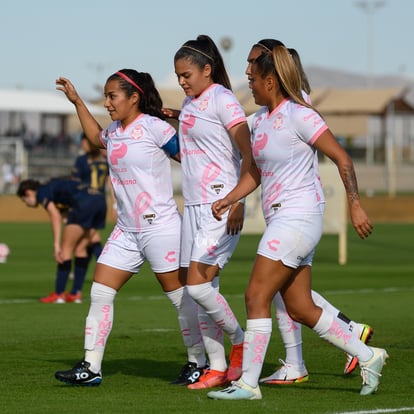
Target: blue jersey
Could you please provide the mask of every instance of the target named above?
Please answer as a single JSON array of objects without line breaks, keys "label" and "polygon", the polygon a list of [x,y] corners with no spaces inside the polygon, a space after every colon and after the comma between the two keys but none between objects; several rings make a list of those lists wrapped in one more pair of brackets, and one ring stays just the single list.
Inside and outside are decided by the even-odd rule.
[{"label": "blue jersey", "polygon": [[96,158],[92,158],[87,154],[79,156],[76,160],[74,167],[72,171],[72,176],[76,179],[85,184],[91,189],[105,194],[105,187],[107,179],[109,173],[106,158],[102,155]]},{"label": "blue jersey", "polygon": [[99,229],[104,228],[106,216],[106,204],[105,195],[89,189],[87,185],[74,180],[66,179],[52,179],[47,183],[39,186],[36,197],[39,204],[46,208],[52,201],[61,212],[67,212],[67,224],[77,224],[86,229],[92,228]]}]

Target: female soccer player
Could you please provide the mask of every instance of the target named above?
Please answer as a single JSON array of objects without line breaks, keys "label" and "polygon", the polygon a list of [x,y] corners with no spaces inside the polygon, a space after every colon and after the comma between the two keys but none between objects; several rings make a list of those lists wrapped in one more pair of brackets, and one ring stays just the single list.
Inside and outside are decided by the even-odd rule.
[{"label": "female soccer player", "polygon": [[256,103],[264,107],[256,113],[253,122],[253,156],[255,162],[249,172],[242,177],[238,185],[224,198],[213,204],[213,213],[219,219],[234,202],[252,192],[258,185],[262,185],[262,207],[267,226],[260,242],[249,283],[246,292],[247,321],[244,345],[242,377],[225,390],[208,392],[208,397],[215,399],[237,400],[242,399],[261,399],[261,394],[258,382],[272,329],[271,304],[276,293],[280,291],[287,309],[293,319],[312,328],[319,336],[346,352],[358,358],[363,380],[361,395],[371,394],[377,390],[382,369],[388,355],[384,349],[369,347],[348,332],[348,324],[339,317],[315,305],[311,295],[311,260],[322,233],[323,209],[317,196],[316,175],[314,159],[315,149],[319,150],[335,162],[346,190],[352,223],[360,238],[364,239],[372,233],[373,227],[360,203],[356,178],[352,160],[338,143],[317,111],[303,99],[300,75],[288,50],[283,46],[277,46],[270,52],[264,52],[253,62],[248,82]]},{"label": "female soccer player", "polygon": [[[106,158],[101,149],[91,145],[86,136],[82,133],[81,142],[81,149],[83,153],[76,158],[72,171],[72,178],[88,186],[91,191],[99,193],[103,196],[106,204],[106,185],[108,178],[108,166]],[[75,249],[74,254],[74,282],[71,291],[66,294],[65,301],[67,302],[82,303],[82,293],[79,289],[83,284],[91,257],[93,255],[98,258],[102,251],[102,244],[99,231],[95,231],[90,233],[87,243],[80,242]]]},{"label": "female soccer player", "polygon": [[[239,239],[243,219],[228,221],[228,213],[222,222],[217,222],[211,214],[211,204],[228,193],[238,181],[240,173],[249,170],[251,162],[250,137],[243,109],[231,91],[231,85],[220,54],[212,39],[205,35],[199,35],[197,39],[186,41],[174,55],[175,72],[179,83],[187,96],[184,101],[179,116],[179,130],[183,184],[184,208],[181,259],[181,266],[187,269],[187,288],[190,295],[199,306],[199,327],[185,320],[181,321],[181,328],[186,330],[189,359],[193,358],[200,368],[207,363],[201,346],[197,346],[200,328],[210,365],[196,383],[187,386],[191,389],[201,389],[215,387],[240,377],[243,341],[243,332],[232,310],[219,290],[217,275],[229,260]],[[229,335],[232,346],[229,368],[227,365],[220,328]],[[242,209],[243,205],[237,199],[231,209]]]},{"label": "female soccer player", "polygon": [[56,81],[57,89],[63,91],[69,100],[74,104],[84,132],[93,145],[107,150],[107,156],[114,193],[117,203],[117,222],[103,249],[95,269],[91,291],[91,304],[86,322],[85,337],[85,352],[83,360],[69,370],[56,372],[55,378],[68,384],[99,385],[102,380],[101,367],[106,343],[112,328],[115,295],[132,276],[139,271],[144,261],[148,260],[155,275],[166,294],[178,309],[181,305],[184,289],[179,276],[181,218],[174,200],[169,157],[176,157],[179,152],[178,138],[174,129],[163,120],[162,101],[151,76],[147,73],[124,68],[110,76],[105,83],[105,106],[113,121],[106,129],[102,129],[93,117],[69,80],[60,76]]},{"label": "female soccer player", "polygon": [[[74,279],[72,290],[76,295],[68,299],[65,289],[71,269],[72,257],[75,251],[86,253],[87,246],[93,234],[105,227],[106,209],[105,195],[94,191],[86,184],[68,179],[51,179],[46,185],[34,180],[24,180],[20,184],[16,194],[30,207],[36,207],[41,204],[48,213],[52,226],[54,245],[54,256],[58,264],[56,276],[55,289],[51,294],[39,300],[43,303],[60,303],[80,301],[84,279],[84,275]],[[62,221],[64,216],[64,223],[62,236]]]},{"label": "female soccer player", "polygon": [[[286,352],[285,360],[280,359],[282,366],[272,374],[259,381],[269,384],[285,384],[300,383],[308,380],[309,376],[303,359],[302,346],[301,324],[296,322],[291,319],[287,311],[279,291],[273,301],[276,312],[276,317],[279,329]],[[248,78],[250,77],[252,64],[263,52],[271,53],[272,49],[277,46],[284,46],[283,43],[275,39],[262,39],[252,46],[247,59],[248,64],[245,72]],[[301,86],[303,98],[307,103],[311,103],[310,96],[311,88],[301,62],[300,56],[295,49],[289,48],[288,50],[295,64],[301,79]],[[341,313],[341,318],[347,318],[349,327],[351,333],[358,336],[365,344],[372,338],[373,330],[369,325],[355,322],[349,319],[348,317]],[[331,304],[323,297],[312,289],[312,298],[316,305],[329,311],[336,314],[341,312]],[[358,362],[357,358],[347,354],[344,372],[347,375],[353,372],[356,367]],[[325,198],[320,178],[318,175],[315,179],[318,195],[322,207],[325,202]],[[314,159],[315,167],[315,171],[318,171],[318,155],[316,150]],[[253,116],[248,117],[249,121]]]}]

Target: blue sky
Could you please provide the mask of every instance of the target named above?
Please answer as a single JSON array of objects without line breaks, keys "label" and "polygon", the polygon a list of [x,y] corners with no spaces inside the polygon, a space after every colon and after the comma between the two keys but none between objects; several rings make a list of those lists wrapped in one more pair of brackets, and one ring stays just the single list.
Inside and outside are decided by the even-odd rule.
[{"label": "blue sky", "polygon": [[[208,34],[219,44],[224,37],[231,37],[233,46],[229,51],[223,51],[223,56],[233,82],[243,81],[247,55],[251,45],[262,38],[273,37],[298,50],[305,66],[316,65],[363,74],[399,74],[414,80],[414,55],[413,51],[414,31],[414,0],[292,0],[288,1],[264,0],[253,2],[242,0],[176,1],[124,0],[120,2],[105,0],[12,0],[0,5],[0,47],[2,57],[0,68],[0,88],[16,88],[54,90],[54,80],[61,75],[70,78],[85,98],[101,96],[100,89],[109,75],[120,68],[133,68],[151,73],[158,86],[176,86],[173,64],[174,53],[186,40],[195,38],[199,34]],[[369,13],[355,4],[362,2],[366,4],[382,4]]]}]

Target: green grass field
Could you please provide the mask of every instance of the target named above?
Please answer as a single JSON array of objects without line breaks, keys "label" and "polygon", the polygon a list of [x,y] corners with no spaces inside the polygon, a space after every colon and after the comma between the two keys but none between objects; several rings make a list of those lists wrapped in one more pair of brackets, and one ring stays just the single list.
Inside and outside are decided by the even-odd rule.
[{"label": "green grass field", "polygon": [[[348,378],[342,374],[345,357],[340,351],[320,339],[308,327],[303,330],[305,361],[310,374],[310,382],[293,386],[262,386],[263,400],[230,402],[208,400],[206,391],[193,391],[170,384],[187,358],[179,332],[175,311],[164,296],[147,266],[122,289],[116,300],[114,326],[107,347],[103,367],[103,384],[99,387],[71,387],[54,380],[54,371],[69,368],[83,357],[83,329],[88,307],[88,298],[83,304],[47,305],[38,303],[38,298],[53,290],[55,267],[49,223],[0,223],[0,241],[8,244],[11,250],[8,262],[0,265],[0,413],[181,413],[327,413],[369,413],[414,412],[414,383],[412,372],[414,361],[413,305],[414,301],[414,225],[377,224],[373,237],[361,242],[350,228],[349,234],[348,265],[337,265],[337,240],[335,236],[323,236],[314,263],[313,287],[351,318],[371,324],[375,330],[372,345],[386,348],[390,356],[377,394],[365,397],[359,395],[361,380],[358,369]],[[258,241],[257,236],[243,236],[231,262],[221,274],[221,288],[244,328],[245,318],[243,296]],[[275,323],[273,335],[262,374],[271,374],[284,354],[277,328]],[[88,273],[84,294],[87,299],[92,275],[93,265]]]}]

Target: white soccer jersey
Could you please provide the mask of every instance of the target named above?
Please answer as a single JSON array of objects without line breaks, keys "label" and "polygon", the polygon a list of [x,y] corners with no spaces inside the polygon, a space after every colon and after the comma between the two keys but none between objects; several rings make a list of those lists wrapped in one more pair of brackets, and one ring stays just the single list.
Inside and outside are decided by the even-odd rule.
[{"label": "white soccer jersey", "polygon": [[133,232],[149,230],[168,225],[170,221],[177,218],[178,210],[173,195],[170,161],[162,147],[171,139],[176,132],[170,124],[158,118],[146,114],[142,114],[123,130],[120,121],[113,122],[101,132],[101,140],[106,148],[111,180],[117,201],[117,225],[123,230]]},{"label": "white soccer jersey", "polygon": [[213,84],[201,94],[198,98],[188,97],[184,100],[179,119],[179,131],[182,171],[183,193],[186,205],[191,205],[211,203],[223,197],[238,183],[240,167],[240,154],[228,131],[232,127],[246,120],[245,114],[240,104],[232,92],[221,85]]},{"label": "white soccer jersey", "polygon": [[267,107],[262,108],[255,114],[252,124],[252,142],[253,156],[261,175],[262,197],[262,210],[267,223],[276,212],[280,214],[292,214],[311,213],[320,214],[320,204],[323,199],[320,193],[321,189],[317,179],[319,175],[315,161],[315,149],[312,145],[317,139],[328,127],[318,113],[291,100],[286,99],[269,114]]},{"label": "white soccer jersey", "polygon": [[[315,151],[314,156],[314,167],[316,183],[317,197],[320,199],[318,200],[322,203],[326,203],[324,194],[321,179],[319,173],[319,164],[318,155],[317,151]],[[305,92],[302,89],[302,95],[306,103],[310,105],[312,105],[311,99],[309,95]]]},{"label": "white soccer jersey", "polygon": [[[315,181],[317,188],[317,196],[321,203],[325,203],[326,202],[320,175],[319,174],[319,165],[318,154],[316,150],[314,153],[314,165],[315,177]],[[250,114],[247,118],[248,125],[251,132],[252,132],[252,124],[255,114]],[[302,90],[302,95],[306,103],[310,105],[312,104],[311,101],[310,97],[306,92]],[[251,134],[252,139],[253,139],[253,135]]]}]

